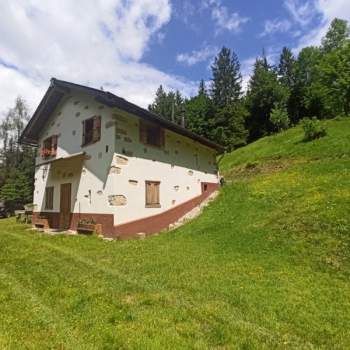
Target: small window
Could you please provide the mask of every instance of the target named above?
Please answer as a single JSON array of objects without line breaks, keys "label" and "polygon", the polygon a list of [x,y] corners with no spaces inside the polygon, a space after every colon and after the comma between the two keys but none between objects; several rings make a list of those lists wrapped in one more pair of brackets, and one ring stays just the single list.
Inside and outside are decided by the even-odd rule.
[{"label": "small window", "polygon": [[54,187],[46,187],[45,192],[45,209],[53,210],[53,203]]},{"label": "small window", "polygon": [[100,140],[101,134],[101,116],[94,116],[94,117],[87,119],[83,121],[83,139],[82,146],[97,142]]},{"label": "small window", "polygon": [[155,208],[160,207],[160,192],[159,190],[160,186],[160,182],[152,181],[146,181],[146,207],[151,208]]},{"label": "small window", "polygon": [[42,158],[47,158],[56,156],[57,150],[57,135],[54,135],[50,137],[45,139],[43,142],[43,144],[40,152]]},{"label": "small window", "polygon": [[140,141],[145,144],[148,145],[160,148],[163,147],[164,143],[164,131],[160,126],[143,122],[140,122]]}]

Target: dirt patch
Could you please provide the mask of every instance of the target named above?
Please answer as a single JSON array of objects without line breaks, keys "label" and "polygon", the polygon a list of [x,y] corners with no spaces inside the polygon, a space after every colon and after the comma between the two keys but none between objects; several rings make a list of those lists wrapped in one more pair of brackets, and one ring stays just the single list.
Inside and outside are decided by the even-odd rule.
[{"label": "dirt patch", "polygon": [[238,166],[231,169],[223,174],[226,181],[238,181],[244,179],[248,179],[257,175],[262,174],[268,174],[278,172],[289,168],[297,164],[305,163],[306,160],[295,159],[291,159],[285,160],[280,159],[276,160],[268,160],[261,163],[259,162],[249,162],[243,165]]}]

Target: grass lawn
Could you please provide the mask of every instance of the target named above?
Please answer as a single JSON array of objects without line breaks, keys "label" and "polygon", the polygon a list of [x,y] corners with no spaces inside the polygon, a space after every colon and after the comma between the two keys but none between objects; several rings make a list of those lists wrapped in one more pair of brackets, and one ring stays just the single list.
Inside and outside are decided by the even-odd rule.
[{"label": "grass lawn", "polygon": [[0,349],[350,349],[350,120],[327,121],[328,136],[310,143],[303,143],[301,129],[295,128],[276,136],[266,138],[224,157],[220,165],[228,181],[219,196],[198,219],[174,231],[140,241],[102,241],[95,237],[73,236],[51,236],[33,231],[11,219],[0,220]]}]

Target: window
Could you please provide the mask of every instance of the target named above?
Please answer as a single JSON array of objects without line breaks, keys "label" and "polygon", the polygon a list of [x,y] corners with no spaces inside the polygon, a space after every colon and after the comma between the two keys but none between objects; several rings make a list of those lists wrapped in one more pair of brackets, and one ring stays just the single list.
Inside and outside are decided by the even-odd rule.
[{"label": "window", "polygon": [[48,138],[43,141],[43,145],[40,151],[42,159],[43,158],[53,157],[56,156],[57,150],[57,139],[58,139],[57,135],[54,135]]},{"label": "window", "polygon": [[151,146],[157,147],[160,148],[164,146],[164,131],[160,126],[143,122],[142,120],[140,123],[140,141],[145,144]]},{"label": "window", "polygon": [[152,181],[146,181],[146,207],[151,208],[155,208],[160,207],[160,195],[159,190],[160,186],[160,182]]},{"label": "window", "polygon": [[53,203],[54,187],[46,187],[45,192],[45,209],[53,210]]},{"label": "window", "polygon": [[97,142],[100,140],[101,134],[101,116],[94,116],[94,117],[87,119],[83,121],[83,139],[82,146]]}]

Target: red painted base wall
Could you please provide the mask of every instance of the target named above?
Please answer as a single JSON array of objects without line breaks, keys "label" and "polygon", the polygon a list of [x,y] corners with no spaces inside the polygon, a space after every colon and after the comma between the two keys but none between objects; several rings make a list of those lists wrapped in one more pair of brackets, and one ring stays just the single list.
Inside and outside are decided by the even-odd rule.
[{"label": "red painted base wall", "polygon": [[[78,225],[79,220],[86,219],[93,219],[98,224],[102,224],[102,232],[105,237],[118,238],[122,239],[130,237],[141,232],[146,234],[150,234],[158,232],[166,228],[171,224],[175,222],[206,199],[212,193],[219,188],[219,184],[213,183],[202,183],[202,194],[184,203],[178,205],[162,213],[123,224],[114,226],[114,219],[112,214],[79,213],[71,213],[70,228],[72,230],[76,230]],[[60,213],[46,212],[33,212],[33,223],[34,225],[39,216],[43,216],[48,219],[50,228],[59,229]]]},{"label": "red painted base wall", "polygon": [[216,190],[218,189],[219,185],[212,183],[202,183],[202,194],[188,201],[166,211],[159,214],[144,218],[140,219],[127,223],[115,226],[115,231],[113,237],[117,236],[119,238],[126,238],[140,232],[147,234],[150,234],[158,232],[166,228],[171,224],[175,222],[191,210],[197,206]]}]

